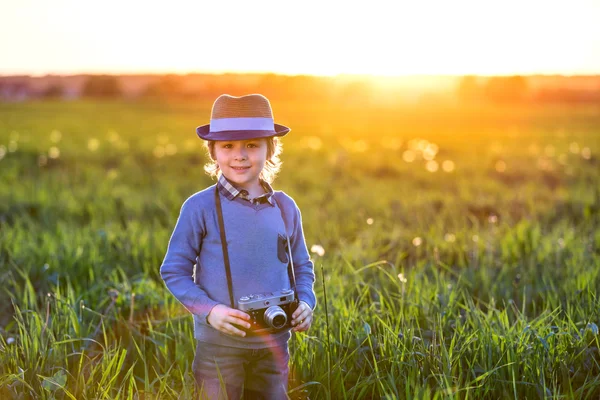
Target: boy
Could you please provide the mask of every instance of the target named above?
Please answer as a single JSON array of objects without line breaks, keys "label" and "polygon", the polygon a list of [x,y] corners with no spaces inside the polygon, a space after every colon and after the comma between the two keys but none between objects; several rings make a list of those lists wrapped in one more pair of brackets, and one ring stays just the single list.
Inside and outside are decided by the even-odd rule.
[{"label": "boy", "polygon": [[[250,398],[286,398],[289,354],[287,343],[291,336],[290,331],[306,331],[311,327],[316,300],[313,287],[315,278],[314,271],[305,243],[299,210],[292,198],[280,191],[276,192],[269,186],[280,167],[278,156],[281,148],[277,138],[291,131],[287,126],[275,124],[269,101],[262,95],[255,94],[239,97],[221,95],[213,105],[210,124],[197,127],[196,134],[205,141],[212,161],[204,167],[207,172],[219,178],[216,184],[189,197],[183,204],[160,271],[166,286],[194,317],[194,335],[197,341],[193,370],[198,385],[209,398],[220,398],[225,395],[220,384],[223,380],[228,398],[239,399],[243,391]],[[252,334],[250,315],[239,309],[239,300],[254,294],[290,289],[293,281],[289,276],[294,276],[298,305],[292,315],[291,326],[271,333]]]}]

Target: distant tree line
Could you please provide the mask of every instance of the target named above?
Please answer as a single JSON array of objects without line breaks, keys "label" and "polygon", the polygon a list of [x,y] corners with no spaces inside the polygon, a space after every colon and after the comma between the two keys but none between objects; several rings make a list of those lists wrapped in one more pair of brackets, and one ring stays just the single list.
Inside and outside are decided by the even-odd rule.
[{"label": "distant tree line", "polygon": [[110,75],[100,75],[96,76],[90,76],[86,81],[82,89],[82,96],[86,97],[105,98],[119,97],[122,96],[122,90],[118,78]]},{"label": "distant tree line", "polygon": [[[404,89],[384,88],[385,93],[379,92],[372,83],[364,79],[339,79],[331,77],[300,76],[291,76],[271,74],[223,74],[219,75],[197,74],[180,75],[169,74],[157,76],[128,76],[98,75],[78,76],[79,82],[75,87],[69,78],[59,78],[50,80],[42,89],[30,87],[26,76],[10,81],[0,78],[0,97],[9,99],[82,97],[91,98],[110,98],[129,97],[153,99],[213,99],[223,93],[235,94],[260,92],[272,99],[279,99],[363,104],[377,102],[393,103],[402,99]],[[509,76],[487,77],[465,76],[458,80],[454,93],[455,97],[464,104],[490,103],[495,104],[533,102],[543,102],[600,103],[600,83],[594,89],[581,84],[569,86],[571,78],[561,78],[547,87],[543,86],[531,87],[529,78],[522,76]],[[420,98],[427,99],[427,94],[422,94]]]},{"label": "distant tree line", "polygon": [[[169,74],[160,77],[145,88],[139,95],[143,98],[185,99],[207,98],[212,99],[223,93],[250,93],[259,91],[273,99],[282,98],[304,100],[327,100],[340,99],[346,102],[360,102],[371,96],[377,96],[369,82],[359,80],[349,81],[342,85],[335,85],[332,78],[307,76],[287,76],[272,74],[266,74],[254,79],[243,80],[237,79],[235,74],[230,74],[231,79],[227,79],[227,74],[223,77],[205,80],[199,85],[191,85],[189,76]],[[595,90],[585,90],[565,88],[543,88],[533,91],[526,76],[499,76],[484,78],[465,76],[459,80],[455,95],[462,103],[488,103],[501,104],[531,102],[593,102],[600,103],[600,86]],[[90,97],[117,97],[122,95],[117,76],[91,76],[85,84],[82,95]]]},{"label": "distant tree line", "polygon": [[567,103],[588,102],[600,103],[600,85],[596,88],[591,88],[584,90],[573,88],[563,88],[565,87],[532,89],[530,86],[526,77],[525,76],[501,76],[485,78],[480,78],[473,76],[465,76],[460,79],[456,89],[456,95],[459,100],[464,103],[479,103],[483,102],[501,104],[501,103],[546,102],[563,102]]},{"label": "distant tree line", "polygon": [[521,102],[527,100],[528,90],[528,86],[526,78],[519,76],[497,77],[492,77],[480,84],[476,76],[465,76],[460,81],[457,88],[457,95],[460,100],[468,103],[477,102],[510,103]]}]

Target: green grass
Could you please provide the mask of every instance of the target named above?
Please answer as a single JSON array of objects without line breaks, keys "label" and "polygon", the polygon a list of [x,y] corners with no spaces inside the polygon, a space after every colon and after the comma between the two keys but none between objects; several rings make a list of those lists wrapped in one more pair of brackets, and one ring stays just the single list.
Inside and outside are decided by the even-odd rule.
[{"label": "green grass", "polygon": [[[283,169],[273,186],[293,196],[302,210],[307,245],[323,245],[325,256],[314,255],[318,306],[311,331],[292,338],[290,397],[327,399],[398,398],[434,399],[561,398],[594,399],[600,397],[600,298],[600,113],[597,107],[402,108],[390,109],[281,102],[273,104],[276,120],[293,128],[284,139]],[[87,398],[190,398],[193,390],[191,367],[194,351],[192,318],[164,287],[158,272],[183,199],[213,183],[201,170],[206,157],[193,129],[209,119],[211,101],[202,104],[107,102],[0,103],[0,398],[82,399]],[[404,161],[405,151],[418,145],[436,144],[438,171],[429,172],[419,150],[413,162]],[[442,170],[446,159],[455,163],[452,172]]]}]

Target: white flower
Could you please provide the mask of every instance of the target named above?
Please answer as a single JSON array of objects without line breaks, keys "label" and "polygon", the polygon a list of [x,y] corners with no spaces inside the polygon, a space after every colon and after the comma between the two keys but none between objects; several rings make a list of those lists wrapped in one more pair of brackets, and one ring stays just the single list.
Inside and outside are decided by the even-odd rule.
[{"label": "white flower", "polygon": [[455,242],[456,238],[456,236],[454,234],[450,233],[446,233],[444,237],[444,239],[448,242]]},{"label": "white flower", "polygon": [[311,252],[318,255],[322,257],[325,253],[325,252],[324,248],[321,245],[315,244],[311,246]]},{"label": "white flower", "polygon": [[401,283],[406,283],[407,281],[407,280],[404,275],[403,273],[400,273],[399,272],[398,277]]}]

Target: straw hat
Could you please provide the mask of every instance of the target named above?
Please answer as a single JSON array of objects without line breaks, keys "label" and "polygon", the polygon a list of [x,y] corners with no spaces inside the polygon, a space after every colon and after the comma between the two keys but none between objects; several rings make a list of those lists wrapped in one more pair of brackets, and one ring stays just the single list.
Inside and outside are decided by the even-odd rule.
[{"label": "straw hat", "polygon": [[224,94],[217,98],[213,104],[210,123],[196,128],[197,135],[203,140],[241,140],[277,136],[283,136],[289,132],[291,128],[275,123],[269,100],[265,96],[258,94],[252,94],[238,97]]}]

